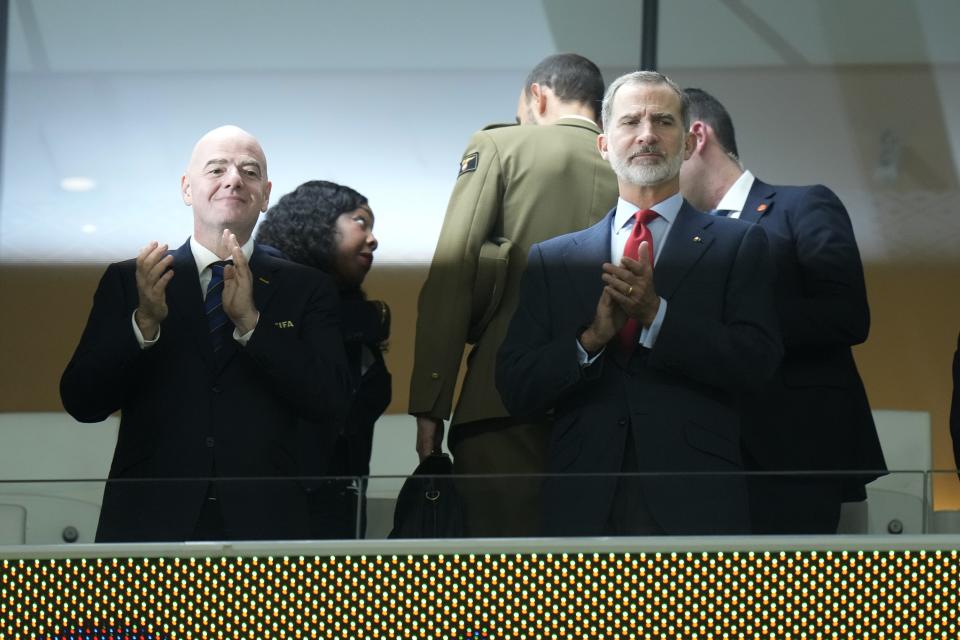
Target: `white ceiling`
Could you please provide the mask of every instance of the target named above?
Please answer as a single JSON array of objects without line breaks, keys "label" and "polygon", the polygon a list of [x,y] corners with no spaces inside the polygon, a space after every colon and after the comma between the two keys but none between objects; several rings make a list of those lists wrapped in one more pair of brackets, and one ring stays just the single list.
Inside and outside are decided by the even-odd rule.
[{"label": "white ceiling", "polygon": [[[485,0],[479,3],[462,0],[286,0],[275,2],[254,0],[11,0],[8,69],[13,72],[131,72],[464,70],[509,70],[529,67],[551,50],[582,52],[603,67],[624,68],[639,63],[642,0]],[[960,23],[960,3],[955,0],[660,0],[660,64],[665,67],[800,64],[960,63],[956,31]]]},{"label": "white ceiling", "polygon": [[[0,236],[0,260],[105,260],[128,256],[152,238],[175,243],[190,233],[190,213],[179,201],[177,182],[193,141],[209,128],[232,121],[260,136],[267,153],[276,197],[312,177],[339,180],[367,194],[376,210],[381,257],[391,261],[429,260],[465,140],[484,123],[513,119],[517,93],[528,69],[550,52],[575,50],[598,62],[608,79],[639,64],[641,0],[487,0],[478,3],[461,0],[284,0],[10,0]],[[844,65],[929,65],[951,69],[960,63],[959,0],[661,0],[659,65],[687,83],[716,72],[754,74],[759,68],[796,76]],[[797,156],[789,174],[835,185],[853,196],[859,188],[840,174],[816,175],[817,162]],[[882,255],[884,242],[874,219],[854,219],[865,255]],[[85,175],[98,183],[94,192],[76,194],[60,190],[61,179]],[[945,131],[960,110],[955,91],[940,83]],[[734,116],[748,145],[752,140],[747,121]],[[960,148],[960,132],[952,131],[953,149]],[[766,175],[779,168],[774,157]]]}]

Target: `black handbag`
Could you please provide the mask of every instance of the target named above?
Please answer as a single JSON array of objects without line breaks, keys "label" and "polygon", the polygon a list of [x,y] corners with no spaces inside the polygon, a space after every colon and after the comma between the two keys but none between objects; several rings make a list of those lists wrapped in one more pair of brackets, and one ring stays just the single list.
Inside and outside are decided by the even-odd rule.
[{"label": "black handbag", "polygon": [[394,514],[394,527],[387,538],[448,538],[464,536],[462,508],[452,477],[453,465],[451,458],[446,454],[433,454],[418,465],[414,472],[404,483],[398,496]]}]

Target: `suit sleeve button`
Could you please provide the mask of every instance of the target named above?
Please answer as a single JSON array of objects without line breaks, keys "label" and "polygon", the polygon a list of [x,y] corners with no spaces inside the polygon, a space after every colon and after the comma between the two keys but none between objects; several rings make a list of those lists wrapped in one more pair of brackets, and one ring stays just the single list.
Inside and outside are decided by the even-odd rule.
[{"label": "suit sleeve button", "polygon": [[215,438],[211,436],[209,436],[205,438],[205,446],[209,448],[213,448],[215,445]]},{"label": "suit sleeve button", "polygon": [[628,423],[628,419],[622,417],[617,422],[618,426],[622,427],[626,427]]},{"label": "suit sleeve button", "polygon": [[215,385],[211,387],[211,391],[216,394],[218,394],[222,392],[222,391],[221,387]]},{"label": "suit sleeve button", "polygon": [[440,377],[439,373],[435,372],[432,372],[430,376],[432,380],[438,380]]}]

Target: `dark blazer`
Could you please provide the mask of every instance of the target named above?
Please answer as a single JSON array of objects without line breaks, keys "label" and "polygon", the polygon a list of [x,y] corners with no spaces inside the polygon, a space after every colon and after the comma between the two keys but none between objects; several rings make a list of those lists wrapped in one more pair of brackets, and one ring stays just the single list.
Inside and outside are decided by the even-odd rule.
[{"label": "dark blazer", "polygon": [[[497,387],[506,406],[515,416],[553,411],[549,472],[555,474],[620,472],[628,427],[633,429],[641,472],[720,472],[729,476],[670,477],[644,480],[644,496],[659,525],[669,533],[734,533],[749,529],[745,483],[735,474],[741,469],[739,396],[743,390],[759,388],[777,367],[782,352],[770,288],[772,277],[766,238],[756,226],[706,216],[685,202],[674,222],[654,269],[655,290],[669,305],[654,349],[640,348],[625,362],[612,343],[590,367],[580,368],[575,344],[580,331],[592,321],[602,289],[601,264],[610,260],[610,230],[613,211],[591,228],[533,245],[522,281],[520,301],[497,360]],[[617,481],[610,478],[550,478],[545,485],[545,531],[551,535],[596,535],[604,532]]]},{"label": "dark blazer", "polygon": [[[766,231],[777,274],[775,297],[785,351],[783,362],[773,378],[745,406],[743,445],[760,470],[886,470],[886,466],[865,391],[850,348],[867,340],[870,321],[863,270],[849,215],[836,195],[825,186],[772,186],[755,179],[740,219],[758,224]],[[877,475],[872,473],[845,481],[845,499],[862,499],[865,495],[863,484]]]},{"label": "dark blazer", "polygon": [[[385,364],[382,346],[389,337],[390,325],[389,310],[383,302],[366,300],[359,292],[341,293],[342,329],[344,344],[351,373],[357,390],[345,421],[340,430],[340,435],[348,441],[346,458],[332,461],[326,472],[330,475],[340,474],[355,476],[369,475],[372,450],[374,425],[389,405],[392,397],[392,377]],[[364,348],[373,358],[366,371],[362,370]]]},{"label": "dark blazer", "polygon": [[[278,259],[256,249],[249,260],[254,282],[254,299],[261,319],[245,348],[230,339],[216,357],[211,346],[196,267],[188,242],[174,252],[173,277],[167,288],[168,317],[162,323],[159,341],[150,349],[140,350],[131,325],[131,316],[138,303],[134,260],[109,265],[99,284],[88,322],[79,344],[61,379],[61,396],[66,410],[80,422],[97,422],[120,409],[121,423],[97,533],[97,541],[186,540],[194,529],[209,483],[182,479],[214,476],[225,478],[296,476],[305,472],[296,461],[300,425],[312,424],[314,428],[332,428],[351,395],[338,319],[337,290],[323,273]],[[229,538],[238,539],[294,538],[308,536],[307,514],[303,488],[293,481],[221,482],[215,484]]]},{"label": "dark blazer", "polygon": [[[327,441],[302,447],[301,454],[309,465],[313,457],[320,461],[321,475],[339,478],[308,483],[309,500],[313,523],[311,537],[326,539],[364,538],[366,526],[366,481],[358,478],[369,475],[375,424],[389,405],[392,395],[392,379],[384,360],[382,346],[389,337],[390,323],[389,309],[383,302],[368,300],[358,291],[341,291],[341,327],[350,373],[356,390],[345,419],[333,433],[325,432]],[[373,357],[367,368],[363,370],[365,351]]]}]

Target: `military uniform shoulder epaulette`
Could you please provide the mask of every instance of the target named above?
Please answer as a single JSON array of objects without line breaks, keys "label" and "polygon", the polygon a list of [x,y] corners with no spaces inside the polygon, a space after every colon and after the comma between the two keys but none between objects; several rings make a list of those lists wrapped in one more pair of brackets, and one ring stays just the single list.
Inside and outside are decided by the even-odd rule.
[{"label": "military uniform shoulder epaulette", "polygon": [[515,122],[508,123],[494,123],[486,125],[481,129],[484,131],[501,128],[508,127],[519,126],[519,124]]}]

